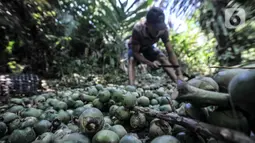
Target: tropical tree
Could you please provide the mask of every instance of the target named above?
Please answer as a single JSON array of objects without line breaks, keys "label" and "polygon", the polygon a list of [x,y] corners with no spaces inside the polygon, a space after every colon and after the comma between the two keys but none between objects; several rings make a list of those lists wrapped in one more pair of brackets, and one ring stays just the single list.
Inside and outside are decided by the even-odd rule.
[{"label": "tropical tree", "polygon": [[[183,68],[186,73],[191,74],[198,73],[205,74],[209,74],[213,72],[213,69],[209,69],[209,65],[217,65],[218,63],[215,56],[214,46],[217,44],[216,39],[212,36],[214,35],[206,35],[202,30],[200,26],[197,22],[197,18],[199,17],[199,10],[197,10],[191,19],[186,20],[185,22],[186,22],[188,26],[186,31],[180,32],[175,31],[172,29],[170,29],[170,37],[169,37],[174,50],[177,56],[180,61],[179,62]],[[159,47],[164,51],[164,47],[162,41]]]},{"label": "tropical tree", "polygon": [[[200,22],[203,29],[208,33],[212,31],[217,40],[218,44],[216,47],[218,59],[221,65],[234,65],[242,63],[242,52],[249,49],[254,47],[254,37],[252,36],[254,32],[254,22],[250,19],[255,16],[252,7],[255,3],[251,1],[222,1],[218,0],[216,1],[207,1],[203,4],[202,8],[202,12],[200,18]],[[229,29],[229,28],[225,26],[225,13],[224,13],[226,8],[241,8],[245,10],[246,14],[246,24],[240,25],[233,29]]]},{"label": "tropical tree", "polygon": [[8,61],[12,61],[11,57],[15,58],[16,63],[25,64],[32,66],[34,70],[40,73],[59,73],[59,75],[66,74],[62,71],[69,71],[66,73],[80,72],[86,72],[84,67],[78,68],[79,66],[71,66],[77,68],[65,69],[67,63],[79,65],[93,65],[97,64],[101,65],[105,65],[105,68],[113,68],[118,66],[120,53],[124,48],[123,39],[128,35],[136,21],[145,16],[147,6],[151,4],[146,1],[135,1],[128,7],[128,1],[121,2],[116,0],[100,1],[93,0],[89,1],[77,0],[59,0],[47,1],[49,0],[39,1],[22,0],[20,1],[5,1],[1,2],[1,21],[0,19],[1,31],[1,51],[2,65],[6,64]]},{"label": "tropical tree", "polygon": [[[200,15],[197,20],[199,20],[201,26],[205,33],[209,35],[213,34],[216,39],[218,44],[214,47],[217,55],[217,59],[219,60],[221,65],[231,65],[240,64],[243,60],[243,56],[242,52],[253,48],[254,44],[253,32],[254,32],[253,23],[252,19],[253,19],[255,15],[254,6],[255,5],[254,1],[229,0],[213,0],[215,1],[207,0],[174,0],[170,2],[165,0],[160,0],[162,1],[158,1],[158,6],[162,7],[167,13],[168,11],[170,15],[174,15],[180,19],[184,20],[192,18],[196,9],[198,9],[201,11]],[[241,8],[245,10],[246,16],[246,23],[234,29],[228,29],[225,25],[225,8]],[[169,22],[170,28],[174,24],[169,21]]]}]

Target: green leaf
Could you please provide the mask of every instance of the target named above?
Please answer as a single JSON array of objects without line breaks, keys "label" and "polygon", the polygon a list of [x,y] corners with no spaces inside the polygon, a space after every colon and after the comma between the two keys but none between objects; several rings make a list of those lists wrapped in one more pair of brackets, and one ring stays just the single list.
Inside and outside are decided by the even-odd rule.
[{"label": "green leaf", "polygon": [[112,24],[116,24],[119,25],[119,21],[117,17],[117,13],[113,11],[107,6],[102,2],[100,2],[100,4],[105,12],[106,12],[105,16],[102,17],[107,17],[108,21],[112,23]]},{"label": "green leaf", "polygon": [[55,41],[55,46],[59,45],[61,41],[60,40],[56,42]]},{"label": "green leaf", "polygon": [[153,0],[147,0],[147,5],[150,6],[153,2]]},{"label": "green leaf", "polygon": [[138,13],[135,15],[135,17],[129,19],[125,21],[124,20],[123,26],[126,26],[131,24],[132,23],[136,22],[136,21],[141,19],[142,17],[146,16],[147,11],[143,11]]},{"label": "green leaf", "polygon": [[15,62],[17,61],[11,61],[7,63],[7,64],[11,70],[12,73],[21,73],[24,68],[25,67],[19,64]]},{"label": "green leaf", "polygon": [[119,18],[120,20],[121,14],[121,9],[117,6],[116,1],[117,0],[109,0],[109,1],[114,9],[118,20]]},{"label": "green leaf", "polygon": [[127,31],[132,31],[135,24],[132,24],[128,26]]},{"label": "green leaf", "polygon": [[118,9],[119,11],[119,16],[120,16],[119,20],[121,21],[127,18],[127,16],[125,10],[126,6],[128,1],[127,1],[123,3],[122,4],[120,0],[119,1],[119,2],[121,6],[122,7]]},{"label": "green leaf", "polygon": [[123,10],[124,11],[128,3],[128,0],[127,0],[122,4]]},{"label": "green leaf", "polygon": [[15,41],[9,41],[7,48],[6,46],[6,50],[10,55],[12,52],[12,50],[15,43]]},{"label": "green leaf", "polygon": [[96,16],[98,20],[104,24],[109,28],[110,28],[110,30],[115,32],[116,34],[117,32],[116,28],[111,24],[113,23],[110,23],[108,19],[104,17],[100,17]]},{"label": "green leaf", "polygon": [[141,10],[146,9],[148,6],[146,1],[144,2],[137,7],[134,11],[128,13],[127,16],[132,16],[132,15],[137,13]]}]

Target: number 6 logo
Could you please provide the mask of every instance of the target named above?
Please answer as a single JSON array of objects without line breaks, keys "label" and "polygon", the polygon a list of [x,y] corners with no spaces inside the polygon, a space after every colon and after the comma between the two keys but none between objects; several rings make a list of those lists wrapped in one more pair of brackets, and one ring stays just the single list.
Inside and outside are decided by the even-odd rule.
[{"label": "number 6 logo", "polygon": [[241,25],[245,23],[245,10],[241,8],[228,8],[226,9],[225,10],[225,26],[230,29],[232,29],[236,28],[236,27]]}]

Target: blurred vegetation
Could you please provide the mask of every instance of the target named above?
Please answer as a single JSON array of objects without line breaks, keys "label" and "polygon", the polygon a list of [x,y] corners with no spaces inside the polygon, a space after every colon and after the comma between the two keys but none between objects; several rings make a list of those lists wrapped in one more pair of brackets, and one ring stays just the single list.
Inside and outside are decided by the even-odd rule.
[{"label": "blurred vegetation", "polygon": [[187,64],[188,67],[186,72],[190,74],[193,73],[209,74],[214,70],[209,68],[209,65],[215,65],[219,64],[215,56],[214,46],[216,45],[216,39],[211,35],[205,35],[202,31],[201,27],[197,24],[198,12],[200,11],[197,11],[195,15],[190,19],[186,21],[188,26],[186,31],[185,32],[177,33],[174,31],[170,31],[170,39],[173,47],[176,54],[182,62]]},{"label": "blurred vegetation", "polygon": [[[119,54],[124,47],[122,40],[125,33],[129,32],[137,20],[145,15],[145,10],[150,3],[146,1],[143,2],[135,1],[131,6],[127,7],[127,1],[123,2],[113,0],[103,1],[97,1],[93,0],[89,1],[73,0],[50,0],[52,1],[43,0],[33,1],[25,0],[19,1],[1,1],[0,19],[1,41],[0,45],[1,49],[1,67],[14,60],[21,65],[30,65],[34,71],[45,76],[60,76],[77,72],[84,74],[88,74],[91,70],[104,73],[106,68],[112,72],[112,68],[117,69],[120,57]],[[98,67],[103,67],[98,69]]]},{"label": "blurred vegetation", "polygon": [[[215,48],[216,50],[217,59],[220,63],[220,65],[235,65],[240,64],[244,61],[250,60],[254,60],[254,58],[252,59],[247,58],[243,59],[244,57],[243,52],[255,48],[254,41],[255,41],[254,32],[255,34],[254,19],[255,13],[254,9],[255,3],[254,1],[242,1],[238,0],[234,1],[227,0],[227,1],[218,0],[214,1],[207,0],[203,4],[201,8],[200,22],[202,29],[208,34],[212,32],[218,43]],[[245,24],[238,25],[236,28],[230,29],[225,26],[225,15],[224,13],[226,8],[241,8],[245,10]]]},{"label": "blurred vegetation", "polygon": [[[90,73],[109,74],[115,75],[120,73],[120,67],[121,53],[125,52],[124,40],[130,35],[134,24],[139,20],[145,16],[147,8],[153,5],[153,0],[134,0],[132,4],[127,0],[90,0],[86,1],[80,0],[23,0],[17,1],[1,0],[0,5],[0,72],[20,72],[26,66],[30,66],[34,72],[45,77],[60,77],[77,73],[83,76]],[[170,30],[170,38],[179,59],[188,65],[189,72],[200,72],[206,74],[213,72],[207,67],[210,65],[234,65],[249,61],[254,60],[255,51],[254,45],[255,25],[254,20],[255,12],[253,8],[255,5],[254,1],[227,1],[217,0],[213,1],[205,0],[172,0],[169,13],[177,12],[178,16],[186,17],[186,22],[188,27],[187,31],[180,33]],[[234,29],[227,29],[224,25],[224,9],[228,7],[236,7],[238,6],[244,8],[246,13],[246,23]],[[159,6],[165,9],[171,2],[162,0]]]}]

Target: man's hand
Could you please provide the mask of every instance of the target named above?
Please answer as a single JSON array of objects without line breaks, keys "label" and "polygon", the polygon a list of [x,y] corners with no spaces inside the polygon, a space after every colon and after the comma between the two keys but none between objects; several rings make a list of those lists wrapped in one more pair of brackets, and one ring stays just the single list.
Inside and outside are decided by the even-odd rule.
[{"label": "man's hand", "polygon": [[182,75],[178,75],[180,76],[177,76],[177,80],[181,80],[184,81],[184,77]]},{"label": "man's hand", "polygon": [[181,68],[176,69],[177,79],[177,80],[181,80],[184,81],[184,78],[181,70],[180,69]]},{"label": "man's hand", "polygon": [[160,62],[156,61],[152,62],[150,62],[149,61],[148,66],[153,69],[158,69],[160,65]]}]

